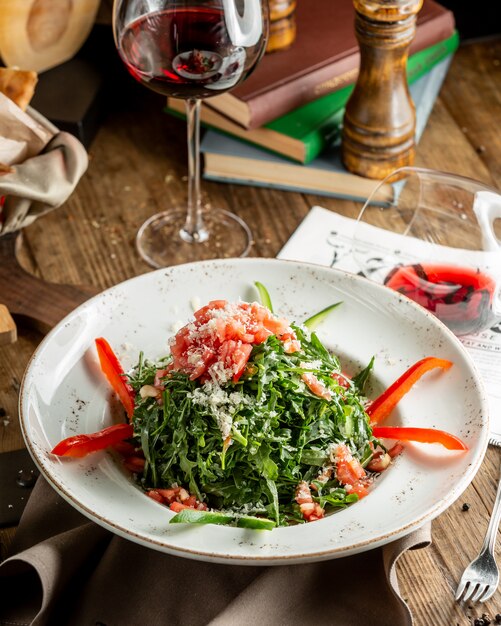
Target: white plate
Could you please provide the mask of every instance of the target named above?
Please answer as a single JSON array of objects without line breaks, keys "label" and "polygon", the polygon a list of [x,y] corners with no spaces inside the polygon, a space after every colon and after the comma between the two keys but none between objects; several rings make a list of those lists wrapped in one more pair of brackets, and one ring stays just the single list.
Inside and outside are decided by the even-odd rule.
[{"label": "white plate", "polygon": [[[410,300],[365,279],[333,269],[287,261],[260,259],[243,259],[196,263],[152,272],[113,287],[76,309],[45,338],[29,364],[23,381],[20,404],[21,425],[28,448],[44,476],[63,497],[86,516],[123,537],[155,549],[195,559],[252,564],[293,563],[345,556],[379,546],[406,534],[438,515],[455,501],[471,481],[482,460],[488,440],[488,412],[485,392],[473,363],[461,344],[441,322]],[[342,303],[317,330],[323,342],[339,354],[349,372],[366,365],[373,355],[377,356],[374,371],[377,392],[388,385],[417,360],[432,355],[453,360],[454,366],[447,372],[430,372],[406,395],[387,423],[391,424],[436,427],[456,434],[470,446],[467,453],[450,452],[425,444],[410,444],[392,467],[379,478],[368,497],[346,509],[313,523],[264,531],[258,531],[218,526],[169,525],[172,512],[144,495],[110,454],[102,451],[81,460],[61,460],[48,453],[58,441],[74,434],[96,431],[112,423],[111,394],[98,365],[94,347],[95,337],[106,336],[127,369],[135,363],[141,349],[149,359],[165,354],[174,323],[189,320],[194,308],[212,299],[257,300],[253,284],[257,279],[267,285],[276,311],[297,322],[342,299]]]}]

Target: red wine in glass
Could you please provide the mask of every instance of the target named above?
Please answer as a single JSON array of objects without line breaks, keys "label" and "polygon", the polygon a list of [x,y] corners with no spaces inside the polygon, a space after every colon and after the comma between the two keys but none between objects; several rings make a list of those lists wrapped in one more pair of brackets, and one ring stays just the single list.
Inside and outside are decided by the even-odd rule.
[{"label": "red wine in glass", "polygon": [[130,24],[122,34],[119,47],[120,53],[130,74],[151,89],[165,95],[186,98],[205,98],[223,93],[245,77],[251,68],[246,68],[246,53],[245,48],[232,45],[225,24],[223,10],[213,7],[188,7],[159,11],[142,16]]},{"label": "red wine in glass", "polygon": [[491,277],[477,269],[473,268],[436,264],[422,263],[418,264],[397,266],[391,270],[384,280],[385,285],[405,295],[433,313],[455,333],[459,335],[479,332],[487,326],[493,317],[492,312],[493,300],[496,289],[495,281]]},{"label": "red wine in glass", "polygon": [[256,66],[265,52],[269,21],[268,0],[113,0],[113,31],[118,53],[131,75],[147,88],[161,94],[184,99],[186,106],[188,161],[187,203],[185,207],[169,207],[151,216],[140,227],[136,237],[136,246],[141,257],[153,267],[164,267],[176,264],[225,257],[247,256],[253,241],[250,229],[240,216],[231,211],[218,207],[202,210],[200,175],[200,152],[199,137],[201,100],[216,96],[234,88],[247,77]]}]

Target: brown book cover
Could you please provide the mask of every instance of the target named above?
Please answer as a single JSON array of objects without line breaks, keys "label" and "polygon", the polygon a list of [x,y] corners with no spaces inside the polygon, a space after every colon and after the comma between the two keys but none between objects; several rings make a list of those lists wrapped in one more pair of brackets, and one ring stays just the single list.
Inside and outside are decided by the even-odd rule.
[{"label": "brown book cover", "polygon": [[[336,197],[342,197],[364,202],[380,181],[365,178],[347,171],[341,162],[339,145],[332,145],[308,164],[296,163],[272,153],[213,130],[208,130],[204,135],[200,148],[203,155],[204,167],[204,175],[206,179],[235,184],[269,187],[289,191]],[[432,110],[448,72],[452,57],[452,52],[410,86],[411,96],[416,107],[416,144],[420,140]],[[392,186],[384,186],[385,196],[380,198],[383,202],[392,196]]]},{"label": "brown book cover", "polygon": [[[319,97],[335,91],[344,86],[355,82],[359,65],[359,50],[354,29],[355,14],[352,0],[300,0],[297,5],[297,37],[291,48],[265,55],[252,75],[244,82],[233,90],[210,99],[211,106],[246,128],[257,128]],[[433,0],[424,0],[423,6],[418,15],[416,34],[411,44],[409,53],[413,54],[451,36],[456,28],[453,12]]]}]

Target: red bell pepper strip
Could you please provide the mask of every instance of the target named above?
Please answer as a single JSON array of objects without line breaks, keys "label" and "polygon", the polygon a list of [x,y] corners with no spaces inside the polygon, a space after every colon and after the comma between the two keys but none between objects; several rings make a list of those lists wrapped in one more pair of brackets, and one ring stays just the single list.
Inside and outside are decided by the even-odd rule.
[{"label": "red bell pepper strip", "polygon": [[403,441],[411,441],[425,443],[439,443],[449,450],[468,450],[468,447],[456,436],[441,430],[430,428],[396,427],[373,427],[373,435],[377,438],[385,438]]},{"label": "red bell pepper strip", "polygon": [[389,415],[395,406],[400,400],[423,375],[423,374],[432,369],[439,367],[447,370],[452,366],[452,362],[447,360],[434,357],[426,357],[413,365],[391,385],[376,399],[370,404],[366,411],[370,418],[371,425],[377,424]]},{"label": "red bell pepper strip", "polygon": [[59,456],[81,458],[93,452],[105,449],[133,436],[133,428],[132,424],[118,424],[103,429],[103,430],[90,434],[83,434],[70,437],[63,440],[56,445],[52,450],[52,454]]},{"label": "red bell pepper strip", "polygon": [[126,412],[129,419],[131,419],[134,411],[134,405],[135,393],[131,385],[126,382],[125,373],[119,361],[108,342],[103,338],[97,338],[95,342],[102,370],[111,386],[118,396]]}]

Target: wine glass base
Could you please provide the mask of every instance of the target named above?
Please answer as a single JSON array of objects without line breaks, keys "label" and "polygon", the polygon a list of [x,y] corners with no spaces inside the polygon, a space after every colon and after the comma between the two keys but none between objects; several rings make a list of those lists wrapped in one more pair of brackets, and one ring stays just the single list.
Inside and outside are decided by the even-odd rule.
[{"label": "wine glass base", "polygon": [[136,246],[141,258],[153,267],[160,268],[190,262],[220,258],[244,257],[248,255],[252,242],[252,234],[246,223],[236,215],[221,209],[212,209],[203,215],[205,227],[196,239],[185,231],[186,211],[178,210],[167,211],[155,215],[150,218],[141,226],[136,237]]}]

